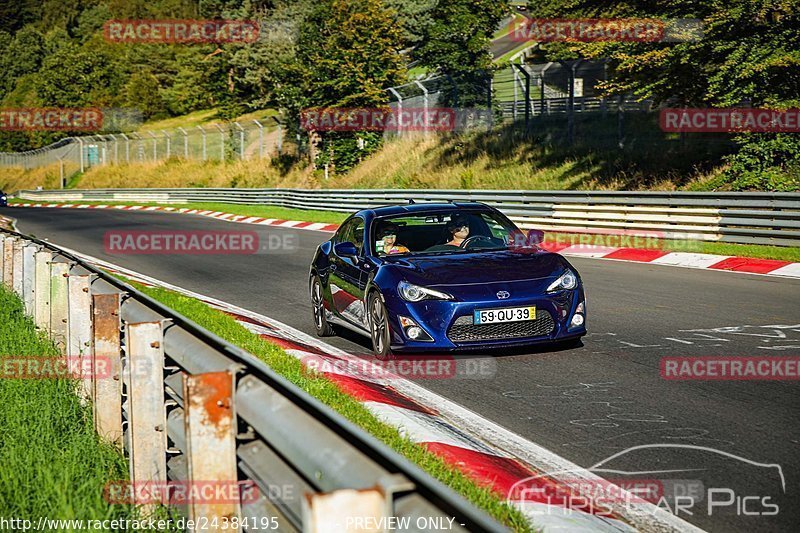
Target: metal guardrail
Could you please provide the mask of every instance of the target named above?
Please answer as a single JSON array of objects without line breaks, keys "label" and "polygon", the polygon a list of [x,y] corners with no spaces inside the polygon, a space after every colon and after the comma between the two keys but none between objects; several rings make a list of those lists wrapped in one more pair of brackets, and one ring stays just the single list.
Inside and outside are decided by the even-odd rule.
[{"label": "metal guardrail", "polygon": [[[92,372],[81,377],[79,393],[92,404],[97,433],[127,451],[134,494],[138,494],[143,482],[151,496],[162,484],[171,483],[223,487],[232,483],[254,483],[257,490],[242,491],[241,501],[188,500],[177,510],[197,522],[241,518],[239,525],[228,530],[248,529],[316,532],[357,513],[361,518],[409,517],[409,531],[419,531],[418,518],[444,519],[454,516],[454,531],[501,531],[502,527],[414,465],[275,372],[263,362],[119,280],[51,244],[4,229],[0,234],[0,279],[23,299],[26,311],[73,362],[77,359]],[[247,517],[251,526],[242,527]]]},{"label": "metal guardrail", "polygon": [[786,246],[800,246],[800,193],[724,192],[720,193],[696,192],[558,191],[492,190],[355,189],[351,190],[321,189],[317,190],[299,189],[176,188],[172,189],[111,189],[34,191],[28,190],[18,191],[16,198],[41,202],[142,202],[169,203],[216,202],[236,204],[264,204],[302,209],[348,212],[379,205],[406,203],[410,197],[419,202],[480,201],[497,207],[522,227],[566,231],[616,232],[620,231],[656,233],[666,239],[683,239]]}]

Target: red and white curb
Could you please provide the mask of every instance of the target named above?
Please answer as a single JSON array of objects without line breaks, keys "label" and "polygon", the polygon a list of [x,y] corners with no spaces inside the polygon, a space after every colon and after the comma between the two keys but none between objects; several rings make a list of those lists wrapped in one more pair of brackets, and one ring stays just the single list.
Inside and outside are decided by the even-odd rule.
[{"label": "red and white curb", "polygon": [[[521,482],[532,489],[522,493],[522,498],[508,501],[529,518],[534,526],[545,531],[626,532],[637,531],[703,531],[655,505],[635,498],[631,501],[610,504],[593,512],[587,512],[563,498],[554,500],[552,487],[558,487],[558,494],[578,494],[576,487],[609,486],[607,481],[464,407],[399,376],[386,379],[357,371],[364,365],[335,364],[356,357],[318,339],[263,315],[211,298],[72,250],[63,249],[96,266],[151,286],[161,287],[199,300],[232,316],[247,329],[284,348],[286,352],[305,363],[310,360],[330,362],[331,372],[322,372],[345,392],[359,401],[379,419],[397,428],[403,435],[427,448],[477,482],[504,498],[513,493],[513,488]],[[628,494],[620,487],[619,494]]]},{"label": "red and white curb", "polygon": [[[752,258],[683,252],[670,252],[665,250],[612,247],[580,244],[550,243],[545,242],[542,248],[568,256],[642,263],[651,263],[656,265],[746,273],[800,279],[800,263],[777,260]],[[32,207],[94,209],[112,209],[142,211],[158,211],[197,215],[232,222],[327,232],[335,232],[338,228],[338,224],[315,223],[300,221],[254,217],[222,212],[161,206],[113,206],[97,204],[27,203],[29,204],[8,204],[12,207]]]}]

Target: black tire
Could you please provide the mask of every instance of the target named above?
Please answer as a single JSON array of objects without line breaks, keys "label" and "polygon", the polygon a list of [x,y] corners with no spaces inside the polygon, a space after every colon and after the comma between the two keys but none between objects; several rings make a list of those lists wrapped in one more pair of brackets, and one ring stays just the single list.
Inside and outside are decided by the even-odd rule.
[{"label": "black tire", "polygon": [[369,295],[367,308],[368,320],[373,348],[376,357],[382,360],[391,359],[393,355],[390,346],[390,334],[387,312],[379,293],[374,291]]},{"label": "black tire", "polygon": [[314,275],[310,284],[310,290],[314,325],[317,336],[322,337],[329,337],[335,335],[335,331],[328,321],[325,315],[324,302],[322,295],[322,289],[321,282],[318,276]]}]

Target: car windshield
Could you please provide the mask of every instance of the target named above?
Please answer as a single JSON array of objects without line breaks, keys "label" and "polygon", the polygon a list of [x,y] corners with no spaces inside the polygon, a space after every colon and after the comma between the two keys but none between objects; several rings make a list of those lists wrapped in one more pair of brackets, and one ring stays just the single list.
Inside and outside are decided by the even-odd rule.
[{"label": "car windshield", "polygon": [[379,256],[402,255],[449,254],[470,252],[474,253],[491,252],[508,249],[522,233],[514,224],[504,217],[492,211],[462,210],[458,211],[432,212],[375,219],[371,240],[374,254]]}]

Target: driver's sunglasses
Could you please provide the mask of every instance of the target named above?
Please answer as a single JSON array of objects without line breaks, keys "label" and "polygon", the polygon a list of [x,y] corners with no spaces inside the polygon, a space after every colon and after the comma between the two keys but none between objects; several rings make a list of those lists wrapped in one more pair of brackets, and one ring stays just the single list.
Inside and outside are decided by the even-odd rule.
[{"label": "driver's sunglasses", "polygon": [[463,225],[461,226],[457,226],[456,229],[457,230],[469,229],[469,225]]},{"label": "driver's sunglasses", "polygon": [[383,235],[384,238],[389,237],[396,238],[396,234],[394,233],[388,233]]}]

